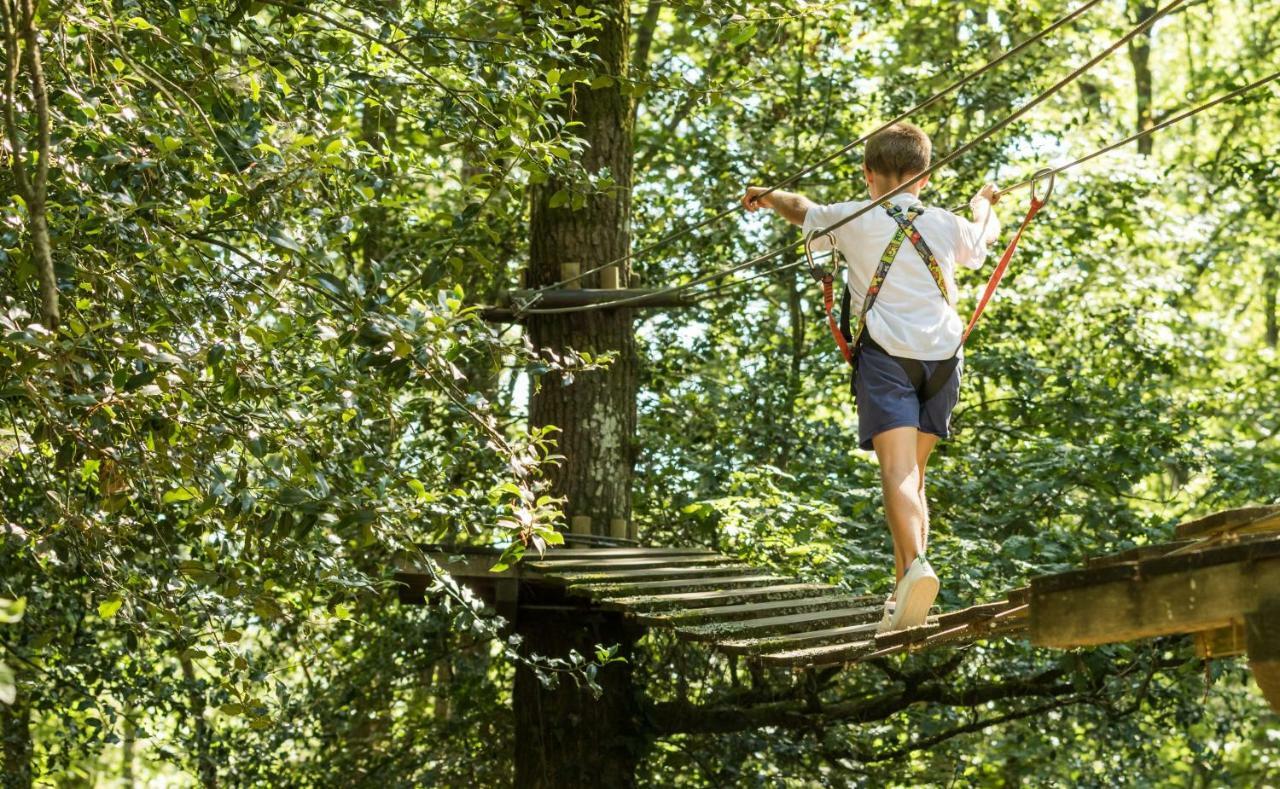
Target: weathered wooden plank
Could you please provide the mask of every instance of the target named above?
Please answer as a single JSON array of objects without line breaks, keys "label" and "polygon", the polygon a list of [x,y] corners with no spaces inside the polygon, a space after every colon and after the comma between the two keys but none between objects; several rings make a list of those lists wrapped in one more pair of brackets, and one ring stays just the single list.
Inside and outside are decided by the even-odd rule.
[{"label": "weathered wooden plank", "polygon": [[685,566],[712,566],[739,562],[739,560],[719,555],[705,555],[707,556],[643,557],[634,557],[591,559],[577,559],[550,561],[541,560],[526,562],[526,567],[543,572],[582,571],[592,571],[599,572],[617,570]]},{"label": "weathered wooden plank", "polygon": [[937,620],[940,628],[947,629],[989,619],[999,613],[1015,606],[1007,600],[1002,600],[994,602],[976,605],[943,614],[939,616]]},{"label": "weathered wooden plank", "polygon": [[635,617],[640,623],[658,626],[694,625],[722,621],[735,621],[771,615],[793,614],[814,611],[863,606],[878,600],[877,596],[859,596],[843,594],[826,595],[731,605],[720,605],[697,608],[679,608],[672,610],[638,613]]},{"label": "weathered wooden plank", "polygon": [[1260,526],[1280,526],[1280,505],[1260,505],[1217,512],[1201,518],[1181,524],[1175,528],[1175,536],[1180,539],[1199,538],[1238,530],[1243,527],[1256,528]]},{"label": "weathered wooden plank", "polygon": [[761,575],[745,575],[722,577],[703,577],[675,580],[594,584],[596,583],[576,584],[567,587],[569,594],[596,598],[654,594],[663,592],[690,591],[709,591],[773,585],[793,579],[782,576],[765,574]]},{"label": "weathered wooden plank", "polygon": [[729,654],[751,655],[801,649],[860,641],[864,641],[873,636],[878,625],[877,621],[868,622],[862,621],[856,624],[770,636],[754,638],[733,638],[714,641],[715,648]]},{"label": "weathered wooden plank", "polygon": [[1196,550],[1171,554],[1146,560],[1139,564],[1139,572],[1142,577],[1181,572],[1213,565],[1280,557],[1280,536],[1264,535],[1245,535],[1222,543]]},{"label": "weathered wooden plank", "polygon": [[1137,562],[1164,555],[1172,551],[1188,547],[1198,541],[1189,539],[1150,545],[1139,546],[1115,553],[1086,558],[1085,562],[1086,568],[1092,568],[1121,563]]},{"label": "weathered wooden plank", "polygon": [[1127,581],[1137,575],[1138,562],[1127,562],[1086,569],[1073,570],[1055,574],[1035,577],[1031,581],[1031,595],[1053,591],[1094,587],[1105,583]]},{"label": "weathered wooden plank", "polygon": [[765,587],[685,592],[647,595],[628,595],[606,596],[596,600],[604,609],[637,612],[656,612],[674,609],[744,604],[754,602],[777,600],[790,600],[830,593],[837,588],[823,584],[803,583],[785,583]]},{"label": "weathered wooden plank", "polygon": [[916,627],[876,634],[875,641],[878,649],[887,647],[908,645],[923,642],[929,635],[938,631],[939,627],[936,617],[929,617],[924,625]]},{"label": "weathered wooden plank", "polygon": [[[1140,639],[1169,634],[1198,632],[1227,626],[1234,620],[1242,619],[1263,597],[1280,596],[1280,556],[1256,558],[1246,552],[1244,561],[1192,565],[1180,570],[1165,566],[1160,573],[1147,573],[1145,565],[1143,573],[1088,586],[1062,587],[1032,581],[1031,636],[1035,645],[1066,648]],[[1160,558],[1149,563],[1168,561]]]},{"label": "weathered wooden plank", "polygon": [[821,629],[857,623],[864,623],[880,617],[883,611],[883,605],[875,606],[864,606],[764,617],[745,620],[678,627],[677,631],[689,640],[714,641],[737,637],[753,637],[796,632],[803,630]]},{"label": "weathered wooden plank", "polygon": [[1030,598],[1030,586],[1024,586],[1009,591],[1006,595],[1006,599],[1012,604],[1017,605],[1022,605],[1027,603]]},{"label": "weathered wooden plank", "polygon": [[874,639],[800,649],[758,654],[754,659],[765,665],[794,667],[807,666],[820,666],[846,663],[858,660],[875,649]]},{"label": "weathered wooden plank", "polygon": [[720,555],[713,551],[701,548],[665,548],[645,547],[623,548],[561,548],[553,547],[547,549],[541,557],[531,553],[528,558],[540,561],[560,561],[565,560],[631,558],[715,556]]},{"label": "weathered wooden plank", "polygon": [[549,580],[559,583],[569,584],[590,583],[609,583],[646,580],[671,580],[683,577],[744,575],[768,573],[767,569],[754,567],[743,563],[734,563],[715,566],[679,567],[666,566],[649,568],[595,572],[570,572],[546,571],[542,574]]}]

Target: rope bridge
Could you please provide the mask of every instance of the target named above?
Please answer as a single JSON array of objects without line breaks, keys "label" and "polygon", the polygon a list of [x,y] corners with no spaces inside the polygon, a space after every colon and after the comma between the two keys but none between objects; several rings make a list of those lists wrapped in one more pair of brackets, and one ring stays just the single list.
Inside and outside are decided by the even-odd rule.
[{"label": "rope bridge", "polygon": [[[1173,541],[1087,559],[1080,569],[1041,576],[995,600],[930,616],[923,627],[877,635],[884,596],[858,594],[836,585],[808,582],[702,548],[641,547],[555,548],[497,574],[489,571],[501,549],[433,546],[427,555],[460,582],[472,587],[510,620],[523,608],[555,607],[615,613],[645,627],[672,629],[678,637],[764,665],[796,669],[850,663],[942,646],[959,646],[997,637],[1024,638],[1041,647],[1070,648],[1177,634],[1193,634],[1198,654],[1206,659],[1248,654],[1254,674],[1273,706],[1280,712],[1280,504],[1219,512],[1177,527]],[[421,603],[433,577],[429,568],[406,566],[397,573],[403,602]]]}]

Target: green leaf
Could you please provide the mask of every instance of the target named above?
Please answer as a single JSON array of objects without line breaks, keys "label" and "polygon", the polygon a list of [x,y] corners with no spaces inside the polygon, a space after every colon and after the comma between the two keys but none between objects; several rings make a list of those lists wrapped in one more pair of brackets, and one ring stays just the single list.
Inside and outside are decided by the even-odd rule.
[{"label": "green leaf", "polygon": [[193,487],[187,486],[184,486],[172,489],[163,494],[162,501],[166,504],[189,501],[197,498],[201,495],[199,490]]},{"label": "green leaf", "polygon": [[99,617],[105,620],[113,618],[120,609],[123,603],[123,599],[120,594],[116,593],[99,603],[97,610]]}]

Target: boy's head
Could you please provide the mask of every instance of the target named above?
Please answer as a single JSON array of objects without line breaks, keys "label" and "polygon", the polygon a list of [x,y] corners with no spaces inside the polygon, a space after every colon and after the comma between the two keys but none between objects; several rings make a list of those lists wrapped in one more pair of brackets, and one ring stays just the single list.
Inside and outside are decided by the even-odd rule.
[{"label": "boy's head", "polygon": [[[918,127],[906,122],[898,122],[870,137],[865,146],[864,167],[870,182],[873,178],[886,188],[893,188],[928,168],[931,160],[932,145],[928,135]],[[924,180],[917,185],[924,186]]]}]

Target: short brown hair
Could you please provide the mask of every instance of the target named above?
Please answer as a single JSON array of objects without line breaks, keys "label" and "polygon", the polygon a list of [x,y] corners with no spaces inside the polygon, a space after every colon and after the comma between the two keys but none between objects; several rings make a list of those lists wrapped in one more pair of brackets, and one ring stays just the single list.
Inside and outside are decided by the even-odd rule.
[{"label": "short brown hair", "polygon": [[866,144],[864,162],[868,169],[880,175],[901,178],[905,176],[917,174],[927,169],[930,163],[932,150],[931,140],[925,132],[915,125],[900,121],[873,135]]}]

